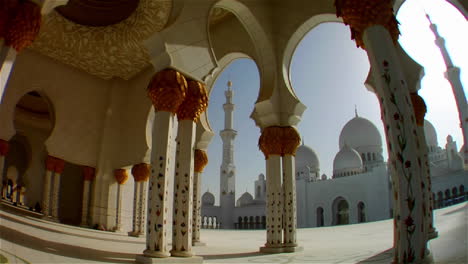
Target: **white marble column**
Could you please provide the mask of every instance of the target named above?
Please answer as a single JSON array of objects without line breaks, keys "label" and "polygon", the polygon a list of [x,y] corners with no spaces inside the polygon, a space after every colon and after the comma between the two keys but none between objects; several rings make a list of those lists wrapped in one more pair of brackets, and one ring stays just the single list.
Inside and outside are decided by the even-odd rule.
[{"label": "white marble column", "polygon": [[45,217],[51,216],[50,215],[50,211],[51,211],[50,207],[51,185],[52,178],[54,173],[55,167],[56,158],[52,157],[53,156],[48,156],[46,160],[46,173],[44,178],[43,187],[42,211],[42,212]]},{"label": "white marble column", "polygon": [[[4,170],[5,158],[7,154],[9,149],[9,145],[8,141],[0,139],[0,189],[2,193],[2,197],[0,198],[4,198],[6,197],[5,186],[3,186],[4,178],[3,180]],[[1,102],[1,95],[0,97],[0,104]]]},{"label": "white marble column", "polygon": [[122,192],[123,184],[127,181],[128,177],[127,171],[124,169],[116,169],[114,172],[114,176],[118,184],[117,195],[117,201],[116,199],[117,205],[117,209],[116,220],[114,230],[117,231],[121,231],[121,222],[122,202]]},{"label": "white marble column", "polygon": [[282,249],[283,213],[283,193],[281,181],[281,155],[270,155],[266,161],[266,173],[267,181],[266,186],[267,196],[266,205],[267,203],[266,214],[267,243],[261,249],[262,252],[274,252],[276,247],[281,253]]},{"label": "white marble column", "polygon": [[387,138],[389,153],[392,157],[393,163],[398,180],[396,181],[397,201],[399,210],[396,216],[396,221],[398,252],[395,252],[395,262],[418,262],[425,258],[426,244],[425,216],[423,206],[424,202],[421,184],[422,169],[418,161],[418,145],[424,144],[415,135],[416,128],[415,119],[409,94],[397,57],[392,39],[388,31],[383,26],[377,25],[368,28],[364,31],[363,40],[372,65],[380,101],[383,108],[384,125],[389,132]]},{"label": "white marble column", "polygon": [[148,181],[149,177],[146,178],[146,179],[140,182],[139,181],[140,186],[140,190],[139,203],[140,203],[139,210],[139,218],[138,225],[139,235],[145,235],[145,230],[146,210],[146,203],[148,185]]},{"label": "white marble column", "polygon": [[178,134],[177,137],[176,167],[175,172],[174,195],[173,235],[171,255],[178,257],[190,257],[193,255],[192,250],[192,229],[193,197],[193,185],[194,163],[194,149],[196,124],[191,120],[179,120]]},{"label": "white marble column", "polygon": [[88,219],[89,205],[90,198],[91,192],[91,186],[92,182],[95,177],[95,169],[91,167],[83,166],[83,168],[82,166],[84,183],[83,188],[83,193],[82,208],[81,223],[80,225],[84,227],[88,227],[89,225]]},{"label": "white marble column", "polygon": [[194,246],[198,245],[202,245],[200,239],[201,217],[201,180],[202,172],[196,172],[196,170],[194,174],[193,195],[193,210],[192,215],[193,213],[192,232],[192,245]]},{"label": "white marble column", "polygon": [[52,193],[51,208],[51,215],[53,220],[58,221],[59,202],[60,188],[60,181],[61,175],[63,172],[65,163],[63,160],[56,158],[55,162],[54,173],[54,181]]},{"label": "white marble column", "polygon": [[282,160],[283,178],[284,204],[284,238],[283,245],[286,251],[289,249],[289,251],[295,251],[294,248],[297,247],[296,237],[297,221],[297,216],[296,209],[297,211],[296,200],[295,171],[295,156],[288,154],[283,156]]},{"label": "white marble column", "polygon": [[129,235],[134,236],[138,236],[140,232],[139,228],[140,226],[140,218],[141,216],[139,215],[140,211],[139,207],[140,203],[140,183],[135,180],[134,185],[134,191],[133,210],[133,221],[132,230],[129,234]]},{"label": "white marble column", "polygon": [[147,237],[147,247],[144,253],[145,256],[158,258],[165,257],[169,257],[170,255],[167,249],[167,230],[168,200],[168,180],[170,169],[170,143],[172,139],[173,120],[174,114],[170,112],[158,111],[155,115],[153,126],[153,135],[151,161],[152,170],[149,183],[148,202],[148,213],[146,239]]}]

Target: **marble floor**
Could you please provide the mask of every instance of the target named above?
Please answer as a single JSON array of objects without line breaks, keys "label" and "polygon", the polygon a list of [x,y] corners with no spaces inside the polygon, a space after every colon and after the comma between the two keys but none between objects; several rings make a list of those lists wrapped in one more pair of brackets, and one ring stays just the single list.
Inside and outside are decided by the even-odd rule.
[{"label": "marble floor", "polygon": [[[392,230],[392,220],[387,220],[371,223],[330,227],[298,229],[298,241],[304,250],[300,252],[275,254],[259,254],[259,247],[265,243],[265,231],[259,230],[202,230],[202,239],[207,245],[193,248],[196,254],[204,258],[204,263],[387,263],[391,262]],[[21,216],[2,206],[0,210],[0,263],[134,263],[136,254],[141,254],[145,246],[145,238],[130,237],[122,233],[114,233],[69,226],[38,219],[32,216]],[[468,263],[468,201],[460,204],[437,210],[435,214],[435,222],[440,236],[429,243],[435,263]]]}]

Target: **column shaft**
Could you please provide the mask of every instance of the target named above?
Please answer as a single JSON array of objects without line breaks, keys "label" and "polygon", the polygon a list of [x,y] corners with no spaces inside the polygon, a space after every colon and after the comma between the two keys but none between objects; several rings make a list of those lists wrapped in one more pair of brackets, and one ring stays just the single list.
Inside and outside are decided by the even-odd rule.
[{"label": "column shaft", "polygon": [[117,206],[116,223],[115,230],[118,231],[122,230],[121,229],[121,216],[122,208],[121,210],[122,204],[122,184],[118,184],[117,195]]},{"label": "column shaft", "polygon": [[82,209],[81,226],[88,226],[88,217],[89,203],[89,199],[90,187],[91,181],[87,180],[84,180],[83,192]]},{"label": "column shaft", "polygon": [[52,171],[48,170],[47,169],[46,174],[44,180],[43,194],[42,205],[42,211],[44,216],[49,216],[50,214],[50,190],[51,180],[53,173]]},{"label": "column shaft", "polygon": [[176,157],[175,182],[174,185],[174,204],[173,227],[173,237],[171,254],[172,256],[189,257],[193,255],[192,250],[192,236],[193,190],[194,160],[194,147],[196,131],[196,123],[191,120],[180,120],[178,130],[178,139]]},{"label": "column shaft", "polygon": [[421,166],[418,160],[418,145],[423,144],[416,136],[416,123],[408,89],[405,82],[391,36],[384,27],[377,25],[369,27],[364,31],[363,39],[373,70],[374,80],[376,81],[379,99],[381,104],[385,127],[388,131],[387,143],[392,162],[395,170],[396,194],[396,202],[399,208],[398,214],[394,215],[397,232],[395,238],[397,246],[394,263],[420,262],[426,255],[426,232],[424,222],[424,202],[421,184]]},{"label": "column shaft", "polygon": [[194,173],[193,188],[193,221],[192,226],[193,232],[192,239],[193,243],[198,242],[200,242],[201,217],[201,172],[196,172]]},{"label": "column shaft", "polygon": [[149,184],[147,221],[146,244],[147,247],[143,254],[149,257],[168,257],[169,255],[167,248],[167,239],[168,189],[168,181],[170,169],[170,150],[171,148],[170,143],[172,140],[173,119],[174,115],[170,112],[158,111],[155,115],[153,126],[151,162],[151,175]]},{"label": "column shaft", "polygon": [[140,187],[139,198],[139,212],[138,229],[139,235],[144,235],[145,231],[146,207],[147,187],[147,180],[139,182]]},{"label": "column shaft", "polygon": [[284,247],[296,247],[297,245],[296,240],[297,216],[296,209],[297,211],[296,200],[295,171],[295,162],[294,164],[295,157],[291,155],[286,155],[282,157],[283,180],[284,202]]},{"label": "column shaft", "polygon": [[58,219],[59,199],[60,186],[60,182],[61,174],[60,174],[56,172],[54,174],[54,182],[52,196],[51,210],[52,212],[51,214],[53,219],[56,220]]},{"label": "column shaft", "polygon": [[139,215],[141,211],[139,208],[140,202],[140,182],[135,181],[134,184],[134,191],[133,210],[133,226],[132,230],[131,235],[138,236],[140,231],[139,229],[140,225],[139,222],[141,218],[141,216]]},{"label": "column shaft", "polygon": [[282,233],[283,221],[282,217],[283,213],[283,194],[281,180],[281,156],[277,155],[270,155],[266,162],[266,167],[267,187],[266,185],[267,196],[266,205],[267,203],[266,214],[267,242],[264,247],[282,247]]}]

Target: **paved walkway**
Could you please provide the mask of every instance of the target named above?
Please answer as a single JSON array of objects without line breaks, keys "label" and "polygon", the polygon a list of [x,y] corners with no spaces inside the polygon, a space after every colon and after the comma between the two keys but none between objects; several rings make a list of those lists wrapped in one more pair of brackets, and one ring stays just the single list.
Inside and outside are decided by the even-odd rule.
[{"label": "paved walkway", "polygon": [[[202,239],[208,246],[195,247],[195,252],[204,258],[204,263],[387,263],[391,262],[392,230],[392,219],[370,223],[341,226],[303,229],[298,229],[298,241],[305,251],[293,253],[271,254],[262,254],[258,252],[259,247],[265,243],[265,230],[202,230]],[[18,216],[4,209],[0,210],[0,263],[4,263],[5,259],[10,263],[134,263],[135,255],[141,253],[145,247],[145,238],[128,237],[124,234],[113,233],[75,227],[49,222],[29,216]],[[468,201],[461,204],[437,210],[435,218],[436,226],[439,232],[439,237],[431,241],[429,245],[436,263],[468,263]]]}]

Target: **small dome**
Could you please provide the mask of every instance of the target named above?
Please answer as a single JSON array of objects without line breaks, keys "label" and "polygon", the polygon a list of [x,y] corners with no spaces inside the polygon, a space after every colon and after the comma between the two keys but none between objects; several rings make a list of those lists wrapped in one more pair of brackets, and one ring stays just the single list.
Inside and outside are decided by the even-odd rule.
[{"label": "small dome", "polygon": [[361,169],[363,165],[362,159],[357,151],[346,144],[336,155],[333,163],[333,167],[334,173],[336,172],[340,172],[344,170],[355,169]]},{"label": "small dome", "polygon": [[424,129],[426,141],[426,144],[430,147],[437,147],[438,145],[437,134],[435,129],[431,122],[430,122],[427,120],[425,120],[424,123]]},{"label": "small dome", "polygon": [[215,197],[214,196],[211,192],[208,191],[204,193],[202,197],[202,204],[205,205],[214,205],[215,201]]},{"label": "small dome", "polygon": [[352,148],[362,152],[373,152],[382,153],[382,141],[381,136],[378,130],[374,124],[367,119],[357,116],[356,117],[347,122],[343,128],[339,137],[339,148],[343,149],[344,145],[347,144]]},{"label": "small dome", "polygon": [[253,203],[253,197],[250,193],[246,192],[237,200],[237,206],[241,207],[242,206],[248,205]]},{"label": "small dome", "polygon": [[295,162],[296,169],[298,169],[303,168],[307,166],[308,167],[313,171],[319,170],[320,166],[317,154],[316,153],[313,149],[308,146],[304,145],[302,145],[298,147],[296,151]]},{"label": "small dome", "polygon": [[259,173],[258,180],[265,181],[265,176],[262,172],[260,175]]}]

